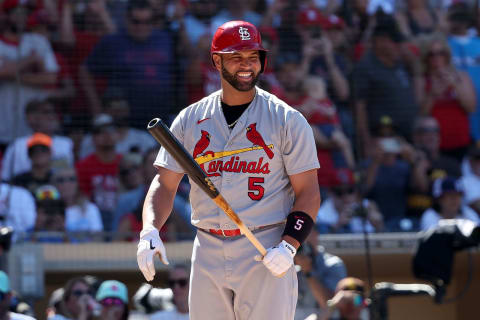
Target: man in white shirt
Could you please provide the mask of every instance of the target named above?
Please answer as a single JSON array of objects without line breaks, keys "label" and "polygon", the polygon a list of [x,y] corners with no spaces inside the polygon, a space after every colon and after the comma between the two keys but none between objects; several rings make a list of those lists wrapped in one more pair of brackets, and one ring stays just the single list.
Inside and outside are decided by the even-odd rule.
[{"label": "man in white shirt", "polygon": [[480,147],[473,147],[469,152],[466,160],[469,164],[470,168],[470,172],[466,174],[462,177],[462,182],[465,189],[464,196],[464,202],[473,209],[480,215]]},{"label": "man in white shirt", "polygon": [[173,302],[175,306],[172,310],[159,311],[151,315],[150,320],[188,320],[189,318],[188,298],[189,290],[189,276],[190,272],[188,268],[184,265],[177,265],[169,272],[168,283],[169,287],[173,290]]}]

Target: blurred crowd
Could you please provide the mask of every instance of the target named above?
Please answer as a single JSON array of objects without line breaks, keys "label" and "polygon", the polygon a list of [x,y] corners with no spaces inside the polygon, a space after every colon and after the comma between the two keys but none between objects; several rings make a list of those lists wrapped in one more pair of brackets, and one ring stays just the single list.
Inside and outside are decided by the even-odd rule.
[{"label": "blurred crowd", "polygon": [[[0,213],[2,224],[15,229],[14,238],[40,242],[135,241],[140,230],[143,199],[155,172],[153,165],[159,146],[144,128],[149,120],[160,115],[167,123],[183,108],[220,88],[220,77],[212,65],[209,51],[212,35],[218,26],[229,20],[246,20],[258,26],[268,52],[268,63],[258,85],[275,94],[304,115],[313,129],[321,168],[317,173],[323,201],[317,218],[317,232],[329,233],[417,231],[431,227],[443,218],[465,218],[479,222],[480,206],[480,77],[480,8],[477,0],[300,0],[2,0],[0,4],[0,110],[0,150],[1,160]],[[180,186],[171,217],[161,232],[165,241],[192,239],[195,231],[190,225],[189,184],[186,178]]]}]

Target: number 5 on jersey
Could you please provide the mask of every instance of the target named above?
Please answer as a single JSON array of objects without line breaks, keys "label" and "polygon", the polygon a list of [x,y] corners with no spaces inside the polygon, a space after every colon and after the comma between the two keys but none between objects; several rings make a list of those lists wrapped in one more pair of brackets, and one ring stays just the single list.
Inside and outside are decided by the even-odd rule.
[{"label": "number 5 on jersey", "polygon": [[264,183],[264,177],[249,177],[248,184],[248,191],[249,189],[248,195],[252,200],[257,201],[261,200],[263,198],[265,189],[264,188],[262,184]]}]

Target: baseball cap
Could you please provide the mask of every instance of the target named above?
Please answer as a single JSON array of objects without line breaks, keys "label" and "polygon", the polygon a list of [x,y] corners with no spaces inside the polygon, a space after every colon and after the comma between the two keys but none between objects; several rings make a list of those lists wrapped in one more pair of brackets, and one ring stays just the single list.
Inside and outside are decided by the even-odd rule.
[{"label": "baseball cap", "polygon": [[39,145],[51,148],[52,144],[52,140],[51,137],[45,134],[41,133],[34,133],[27,141],[27,148],[29,149],[35,146],[39,146]]},{"label": "baseball cap", "polygon": [[106,114],[98,114],[93,120],[92,125],[92,129],[93,133],[97,133],[106,128],[113,128],[114,126],[114,121],[112,117],[110,115]]},{"label": "baseball cap", "polygon": [[330,25],[329,24],[329,20],[324,16],[320,10],[314,7],[309,7],[302,9],[298,14],[297,19],[297,23],[302,26],[307,27],[319,26],[323,28],[325,28]]},{"label": "baseball cap", "polygon": [[446,177],[437,179],[433,182],[432,191],[432,195],[434,198],[438,198],[445,194],[445,193],[450,192],[463,193],[464,190],[461,181],[453,177],[449,176]]},{"label": "baseball cap", "polygon": [[100,301],[106,298],[117,298],[121,300],[126,304],[128,303],[128,292],[126,286],[122,283],[118,281],[114,280],[108,280],[101,283],[96,295],[96,301]]},{"label": "baseball cap", "polygon": [[388,37],[393,41],[398,43],[402,42],[406,39],[404,37],[399,30],[395,22],[396,21],[385,20],[387,21],[382,21],[376,25],[373,31],[372,37],[384,36]]},{"label": "baseball cap", "polygon": [[10,284],[8,276],[4,271],[0,271],[0,292],[5,293],[11,292],[10,291]]},{"label": "baseball cap", "polygon": [[344,29],[346,25],[344,20],[340,17],[336,15],[332,14],[326,18],[326,23],[324,26],[325,29]]},{"label": "baseball cap", "polygon": [[364,282],[361,280],[357,278],[351,277],[346,277],[338,282],[336,290],[337,292],[341,290],[346,291],[344,290],[350,291],[354,291],[362,293],[364,293],[365,289]]}]

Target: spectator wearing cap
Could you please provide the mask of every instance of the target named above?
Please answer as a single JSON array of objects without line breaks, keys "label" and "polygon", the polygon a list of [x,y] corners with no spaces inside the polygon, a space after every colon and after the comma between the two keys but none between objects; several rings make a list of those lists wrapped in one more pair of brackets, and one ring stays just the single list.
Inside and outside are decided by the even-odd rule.
[{"label": "spectator wearing cap", "polygon": [[87,94],[89,105],[93,114],[97,114],[104,111],[101,105],[101,94],[94,85],[95,79],[102,78],[107,80],[107,86],[117,86],[125,92],[130,105],[135,107],[135,111],[131,116],[131,124],[138,128],[144,128],[154,114],[161,114],[167,116],[174,111],[174,103],[176,91],[174,73],[177,61],[174,54],[175,48],[174,36],[171,31],[166,29],[154,29],[154,12],[151,4],[146,0],[133,0],[128,2],[126,17],[126,28],[114,34],[104,36],[94,48],[80,69],[80,78],[82,87]]},{"label": "spectator wearing cap", "polygon": [[64,291],[60,305],[55,314],[47,319],[49,320],[93,320],[93,310],[92,306],[98,306],[93,296],[92,288],[84,277],[75,277],[68,280],[67,282],[63,287]]},{"label": "spectator wearing cap", "polygon": [[[136,152],[142,154],[152,148],[157,146],[157,143],[150,134],[143,129],[142,130],[132,127],[129,119],[131,118],[130,107],[129,103],[123,90],[116,87],[107,88],[107,92],[104,94],[103,103],[105,113],[111,116],[113,119],[117,133],[117,138],[116,149],[117,153],[124,155],[130,152]],[[94,147],[91,135],[86,135],[82,142],[80,157],[84,158],[94,151]]]},{"label": "spectator wearing cap", "polygon": [[58,66],[50,44],[46,38],[38,34],[24,32],[28,13],[27,3],[19,0],[2,1],[1,5],[5,16],[5,25],[2,29],[0,43],[0,75],[3,83],[0,89],[0,99],[2,103],[0,109],[2,116],[2,125],[0,129],[0,143],[5,145],[11,142],[16,138],[26,135],[30,132],[25,117],[25,107],[29,101],[47,98],[50,92],[43,87],[55,84]]},{"label": "spectator wearing cap", "polygon": [[[338,170],[335,175],[328,191],[328,198],[322,204],[318,212],[316,223],[318,230],[322,233],[360,233],[364,231],[370,232],[381,231],[383,228],[383,219],[382,215],[374,201],[363,198],[354,182],[353,173],[349,170]],[[363,223],[366,218],[366,224]]]},{"label": "spectator wearing cap", "polygon": [[447,176],[447,177],[438,179],[434,181],[432,189],[432,195],[435,201],[432,207],[426,210],[421,217],[421,229],[426,230],[436,226],[441,219],[465,219],[470,220],[478,224],[480,220],[478,216],[474,210],[467,206],[462,204],[462,198],[464,194],[464,187],[461,180],[456,178]]},{"label": "spectator wearing cap", "polygon": [[169,272],[168,277],[168,285],[171,289],[173,293],[173,299],[174,309],[170,310],[159,311],[153,314],[148,318],[151,320],[189,320],[188,294],[189,296],[189,282],[190,268],[184,265],[179,265],[174,266]]},{"label": "spectator wearing cap", "polygon": [[373,140],[374,148],[373,156],[369,159],[366,169],[365,184],[367,197],[375,202],[382,213],[387,231],[393,231],[400,230],[401,225],[400,223],[406,216],[406,207],[407,193],[408,189],[411,184],[411,165],[408,160],[410,158],[403,156],[406,154],[410,155],[411,146],[393,137],[386,137]]},{"label": "spectator wearing cap", "polygon": [[3,271],[0,271],[0,319],[5,320],[35,320],[32,317],[25,315],[12,312],[9,309],[12,295],[9,278],[7,274]]},{"label": "spectator wearing cap", "polygon": [[337,319],[347,319],[352,320],[369,319],[366,299],[367,295],[364,282],[358,278],[350,277],[346,277],[339,281],[335,290],[335,296],[329,300],[329,307],[328,312],[322,315],[318,320]]},{"label": "spectator wearing cap", "polygon": [[469,163],[470,167],[470,173],[465,174],[462,178],[464,189],[464,200],[466,204],[476,211],[476,212],[480,217],[480,147],[474,145],[469,151],[467,158],[467,162]]},{"label": "spectator wearing cap", "polygon": [[460,163],[455,159],[444,155],[439,150],[440,142],[439,126],[436,119],[430,116],[421,116],[414,119],[413,132],[413,144],[414,152],[411,160],[412,170],[412,183],[407,202],[408,204],[408,216],[419,219],[424,211],[433,205],[433,201],[431,191],[433,180],[447,176],[461,177]]},{"label": "spectator wearing cap", "polygon": [[100,315],[100,319],[105,320],[127,320],[129,315],[128,297],[128,293],[127,288],[124,284],[118,281],[114,280],[109,280],[102,282],[96,293],[96,299],[98,303],[102,306],[102,310]]},{"label": "spectator wearing cap", "polygon": [[313,317],[312,314],[318,317],[326,311],[327,307],[327,300],[332,298],[338,282],[347,276],[346,266],[341,258],[325,251],[325,248],[318,243],[318,231],[313,231],[302,245],[295,256],[294,260],[297,271],[299,296],[295,312],[295,320],[303,320],[309,317]]},{"label": "spectator wearing cap", "polygon": [[446,39],[442,35],[436,34],[424,40],[422,48],[422,57],[425,71],[424,75],[419,83],[420,86],[417,92],[421,93],[420,110],[423,115],[431,115],[438,120],[440,131],[440,148],[442,152],[461,161],[468,150],[468,147],[471,142],[470,134],[469,115],[475,111],[476,103],[476,96],[474,87],[468,74],[457,69],[451,62],[451,52]]},{"label": "spectator wearing cap", "polygon": [[48,303],[48,305],[45,311],[46,319],[50,319],[54,317],[56,314],[61,312],[61,303],[63,299],[64,292],[64,288],[56,288],[51,294]]},{"label": "spectator wearing cap", "polygon": [[99,114],[94,119],[92,123],[92,131],[95,150],[92,154],[78,162],[76,166],[79,186],[81,191],[94,203],[97,205],[101,212],[104,230],[111,231],[113,215],[116,206],[119,189],[119,181],[118,176],[119,170],[119,166],[122,156],[116,152],[116,147],[117,135],[112,117],[106,114]]},{"label": "spectator wearing cap", "polygon": [[370,52],[366,54],[356,66],[353,73],[353,78],[355,90],[355,105],[357,137],[360,139],[361,151],[362,156],[372,154],[372,144],[371,130],[379,121],[380,117],[386,115],[390,116],[397,126],[400,134],[405,137],[410,137],[412,120],[418,114],[418,106],[415,99],[413,77],[408,70],[415,70],[411,64],[414,60],[405,45],[401,44],[403,38],[392,18],[384,20],[379,20],[373,32],[371,41],[372,47]]},{"label": "spectator wearing cap", "polygon": [[79,190],[78,179],[76,171],[74,167],[69,167],[56,170],[53,174],[52,178],[52,182],[60,192],[61,197],[64,202],[66,207],[65,212],[65,227],[66,231],[74,234],[69,235],[71,242],[80,242],[92,240],[92,234],[103,231],[103,225],[100,212],[97,206],[93,203]]},{"label": "spectator wearing cap", "polygon": [[480,37],[468,34],[468,29],[473,21],[472,9],[466,2],[457,2],[449,7],[447,14],[448,19],[449,31],[448,41],[451,51],[452,63],[458,69],[468,73],[473,83],[477,98],[475,111],[469,114],[470,128],[470,132],[474,143],[480,143],[480,97],[480,69]]},{"label": "spectator wearing cap", "polygon": [[[25,110],[27,122],[33,133],[41,133],[51,137],[51,146],[52,168],[67,166],[73,165],[73,143],[71,139],[67,137],[58,134],[59,129],[59,120],[54,107],[50,100],[33,100],[28,103]],[[32,166],[28,153],[27,141],[33,136],[28,135],[16,139],[10,144],[5,153],[2,163],[2,168],[1,175],[3,180],[8,181],[14,176],[31,170]]]},{"label": "spectator wearing cap", "polygon": [[35,194],[37,189],[42,185],[49,184],[51,179],[52,171],[51,167],[52,165],[51,149],[52,145],[52,139],[47,135],[40,133],[36,133],[27,141],[28,155],[31,161],[32,167],[30,171],[15,176],[12,180],[12,184],[22,187],[28,190],[33,194]]},{"label": "spectator wearing cap", "polygon": [[38,188],[35,194],[37,214],[34,227],[30,230],[31,236],[31,240],[37,242],[51,242],[49,243],[64,242],[66,239],[65,234],[65,205],[57,189],[51,185],[45,185]]},{"label": "spectator wearing cap", "polygon": [[237,20],[246,21],[251,23],[256,26],[260,25],[262,21],[262,16],[249,8],[250,4],[248,2],[240,0],[231,0],[226,3],[226,7],[218,12],[211,20],[211,34],[213,35],[219,26],[220,26],[228,21]]},{"label": "spectator wearing cap", "polygon": [[191,0],[189,4],[189,8],[183,20],[185,27],[185,33],[187,34],[190,44],[195,48],[203,38],[207,38],[210,39],[212,36],[210,24],[212,18],[217,12],[218,6],[218,2],[214,0]]}]

